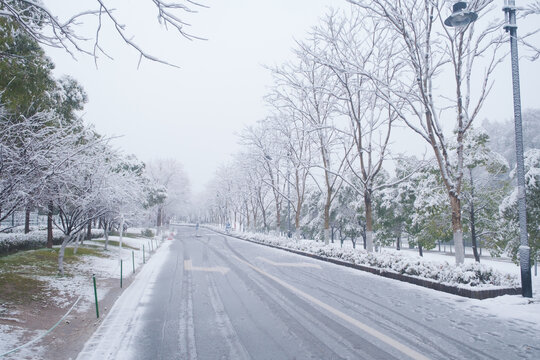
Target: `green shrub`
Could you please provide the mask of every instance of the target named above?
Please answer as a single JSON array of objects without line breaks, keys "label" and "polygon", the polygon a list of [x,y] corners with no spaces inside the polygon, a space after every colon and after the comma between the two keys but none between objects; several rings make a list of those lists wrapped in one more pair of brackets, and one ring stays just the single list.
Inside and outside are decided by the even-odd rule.
[{"label": "green shrub", "polygon": [[148,228],[143,230],[142,229],[141,234],[142,236],[150,238],[154,237],[155,235],[153,231],[150,229]]}]

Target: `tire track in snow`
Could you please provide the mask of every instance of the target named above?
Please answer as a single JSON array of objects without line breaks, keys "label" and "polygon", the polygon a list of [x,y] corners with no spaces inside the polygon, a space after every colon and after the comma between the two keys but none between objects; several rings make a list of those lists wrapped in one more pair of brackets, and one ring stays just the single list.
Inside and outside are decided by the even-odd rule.
[{"label": "tire track in snow", "polygon": [[[180,312],[180,316],[179,323],[180,327],[179,331],[180,359],[185,360],[197,360],[197,353],[196,349],[194,328],[193,311],[193,280],[191,271],[183,269],[182,288],[181,292],[182,300],[182,308]],[[184,261],[190,260],[187,250],[184,253]]]},{"label": "tire track in snow", "polygon": [[225,309],[214,280],[211,275],[206,275],[209,287],[208,290],[210,302],[215,313],[215,320],[217,327],[225,340],[229,351],[227,358],[230,359],[237,359],[239,360],[251,358],[245,348],[242,344],[229,318]]},{"label": "tire track in snow", "polygon": [[[374,358],[394,359],[394,356],[375,346],[368,340],[358,337],[356,333],[342,324],[323,313],[309,303],[298,297],[291,292],[283,291],[282,287],[277,286],[263,277],[249,275],[245,270],[239,268],[237,263],[230,260],[231,255],[246,259],[232,247],[224,237],[223,248],[210,248],[214,254],[221,258],[246,283],[251,290],[258,294],[259,298],[271,307],[275,315],[279,317],[298,338],[306,339],[311,348],[305,349],[308,353],[319,355],[325,354],[327,358],[337,359],[354,358],[361,358],[365,359]],[[225,251],[230,254],[225,255]]]}]

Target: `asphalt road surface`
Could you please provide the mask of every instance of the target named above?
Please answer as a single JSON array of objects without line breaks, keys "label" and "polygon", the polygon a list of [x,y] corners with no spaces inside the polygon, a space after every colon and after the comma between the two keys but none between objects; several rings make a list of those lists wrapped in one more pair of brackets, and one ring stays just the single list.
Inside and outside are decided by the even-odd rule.
[{"label": "asphalt road surface", "polygon": [[475,306],[464,306],[464,299],[301,256],[221,235],[207,230],[188,227],[178,227],[176,236],[164,251],[162,264],[153,276],[150,284],[136,295],[126,292],[123,296],[139,297],[135,310],[124,307],[124,313],[115,320],[112,312],[121,313],[113,308],[102,326],[110,328],[108,334],[99,331],[94,335],[108,340],[93,339],[93,347],[87,347],[86,354],[93,354],[94,358],[161,359],[390,359],[540,359],[540,338],[538,332],[530,331],[530,324],[503,319],[481,311]]}]

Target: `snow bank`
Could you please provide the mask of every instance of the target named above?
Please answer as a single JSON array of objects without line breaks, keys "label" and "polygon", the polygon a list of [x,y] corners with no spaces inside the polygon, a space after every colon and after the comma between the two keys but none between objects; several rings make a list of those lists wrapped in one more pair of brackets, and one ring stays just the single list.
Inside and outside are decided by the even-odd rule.
[{"label": "snow bank", "polygon": [[[340,248],[311,240],[290,239],[267,234],[243,232],[233,232],[235,237],[308,253],[322,257],[336,259],[358,265],[368,266],[374,268],[438,282],[442,284],[472,289],[515,288],[521,286],[518,278],[512,274],[504,274],[489,266],[477,263],[468,263],[460,265],[456,265],[445,262],[432,262],[419,257],[414,257],[396,252],[370,253],[362,249]],[[221,228],[209,226],[211,229],[222,232]]]}]

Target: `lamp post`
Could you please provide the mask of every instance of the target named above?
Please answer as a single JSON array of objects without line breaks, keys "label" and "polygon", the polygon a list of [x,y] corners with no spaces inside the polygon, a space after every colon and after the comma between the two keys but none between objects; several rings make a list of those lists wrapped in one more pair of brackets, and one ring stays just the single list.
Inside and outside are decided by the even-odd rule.
[{"label": "lamp post", "polygon": [[[522,289],[522,297],[532,297],[532,285],[530,261],[530,248],[528,243],[526,215],[525,181],[524,174],[523,141],[522,128],[519,71],[518,57],[517,38],[516,11],[515,0],[506,0],[503,9],[505,13],[506,23],[503,28],[510,33],[511,56],[512,70],[515,131],[516,157],[518,196],[518,210],[520,234],[520,245],[519,249]],[[466,2],[460,1],[453,4],[453,13],[444,22],[445,26],[456,27],[461,27],[466,26],[477,19],[478,15],[470,11],[466,11]]]},{"label": "lamp post", "polygon": [[518,193],[518,208],[520,235],[520,244],[519,251],[521,272],[522,288],[522,296],[532,298],[532,288],[530,258],[530,248],[528,242],[526,211],[525,182],[524,169],[523,142],[521,110],[519,70],[517,39],[516,11],[515,0],[505,0],[505,6],[502,8],[505,13],[506,22],[504,29],[510,33],[511,58],[512,68],[513,92],[515,127],[516,161]]}]

